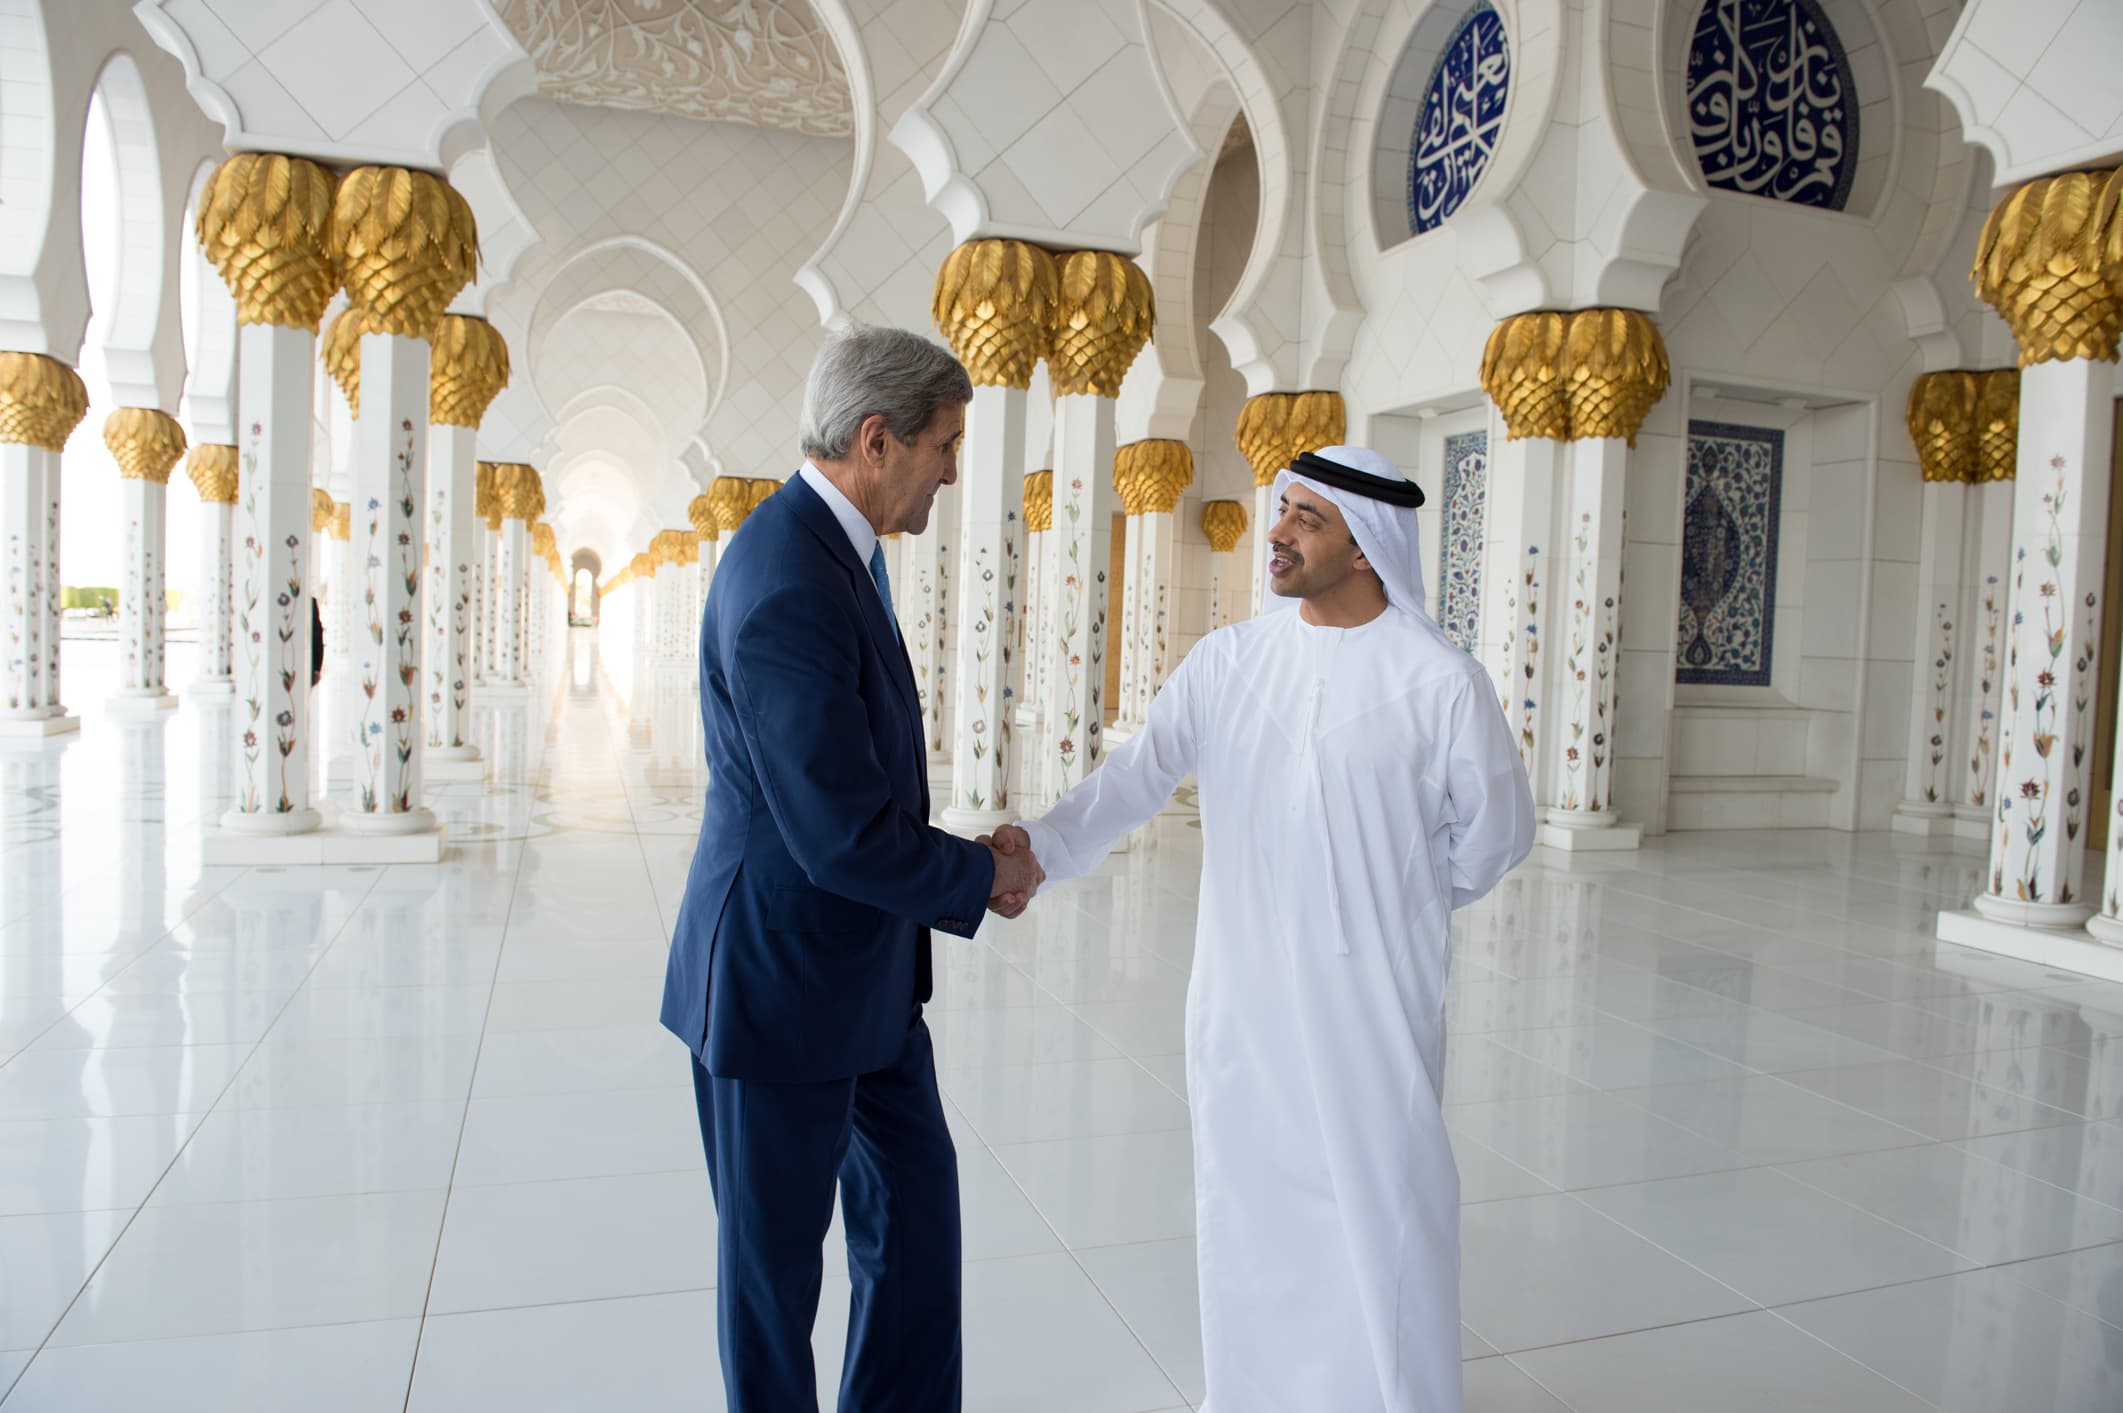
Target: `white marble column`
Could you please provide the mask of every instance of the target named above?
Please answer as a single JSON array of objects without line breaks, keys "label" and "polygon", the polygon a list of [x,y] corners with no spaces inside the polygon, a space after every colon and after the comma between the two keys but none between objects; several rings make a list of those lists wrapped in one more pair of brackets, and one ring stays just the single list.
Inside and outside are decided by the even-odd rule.
[{"label": "white marble column", "polygon": [[1023,464],[1028,393],[1025,387],[978,385],[967,411],[960,475],[959,588],[956,622],[956,699],[953,713],[951,790],[942,818],[945,827],[966,835],[982,834],[1019,817],[1010,800],[1014,726],[1009,688],[1010,644],[1015,634],[1014,576],[1024,488]]},{"label": "white marble column", "polygon": [[1542,843],[1565,849],[1626,849],[1638,846],[1640,827],[1621,823],[1611,799],[1620,612],[1624,486],[1629,449],[1619,436],[1573,440],[1565,450],[1565,479],[1558,549],[1561,576],[1555,596],[1556,648],[1556,728],[1549,741],[1552,802],[1543,812]]},{"label": "white marble column", "polygon": [[2002,714],[2013,518],[2013,479],[1984,482],[1971,490],[1975,508],[1964,522],[1966,575],[1962,603],[1962,653],[1966,667],[1960,716],[1965,728],[1958,734],[1963,746],[1956,764],[1955,837],[1988,843],[1995,806],[1998,726]]},{"label": "white marble column", "polygon": [[494,575],[496,643],[493,686],[503,692],[520,693],[525,687],[521,657],[524,612],[525,560],[528,549],[527,528],[524,519],[504,513],[502,530],[497,537]]},{"label": "white marble column", "polygon": [[1551,609],[1560,586],[1551,582],[1558,559],[1553,531],[1558,480],[1563,476],[1564,443],[1539,436],[1505,441],[1499,427],[1492,427],[1478,658],[1492,677],[1537,800],[1550,798],[1544,750],[1552,704],[1548,701],[1545,678]]},{"label": "white marble column", "polygon": [[917,688],[932,776],[948,777],[949,767],[946,701],[951,686],[950,653],[952,549],[956,542],[957,494],[947,487],[934,501],[929,524],[921,533],[903,536],[904,553],[913,581],[894,580],[894,596],[909,592],[914,624],[905,641]]},{"label": "white marble column", "polygon": [[1921,835],[1951,832],[1961,764],[1955,746],[1963,706],[1955,691],[1968,645],[1970,627],[1964,614],[1963,560],[1967,512],[1973,491],[1962,479],[1928,479],[1923,487],[1915,653],[1904,794],[1892,824],[1897,831]]},{"label": "white marble column", "polygon": [[286,836],[316,830],[322,819],[310,800],[310,758],[317,746],[310,717],[310,579],[308,545],[311,529],[310,465],[315,337],[313,328],[253,323],[240,329],[239,402],[242,426],[237,524],[240,564],[236,590],[238,782],[235,807],[222,818],[222,829],[237,835]]},{"label": "white marble column", "polygon": [[1249,526],[1245,506],[1235,499],[1204,502],[1201,514],[1201,526],[1210,546],[1208,630],[1212,632],[1232,621],[1225,597],[1237,550]]},{"label": "white marble column", "polygon": [[188,689],[195,695],[232,696],[234,692],[233,663],[233,596],[234,504],[238,486],[237,449],[233,444],[205,444],[194,447],[188,461],[188,473],[200,496],[199,670]]},{"label": "white marble column", "polygon": [[0,690],[0,736],[47,736],[78,730],[81,721],[61,704],[59,668],[59,503],[61,450],[88,410],[86,388],[70,367],[42,355],[7,352],[0,358],[0,494],[0,555],[4,555],[5,581],[0,611],[4,613],[4,690]]},{"label": "white marble column", "polygon": [[1071,394],[1056,398],[1053,529],[1042,595],[1050,613],[1048,639],[1042,649],[1052,660],[1042,746],[1043,796],[1055,800],[1100,764],[1104,749],[1107,631],[1111,525],[1115,496],[1110,477],[1116,448],[1115,401],[1107,397]]},{"label": "white marble column", "polygon": [[2083,885],[2085,811],[2089,795],[2102,572],[2106,538],[2116,365],[2106,360],[2075,359],[2033,363],[2021,372],[2020,433],[2013,516],[2013,567],[2007,609],[2008,639],[1989,883],[1975,909],[1989,920],[2023,926],[2076,927],[2094,912]]},{"label": "white marble column", "polygon": [[423,751],[427,778],[438,781],[484,779],[484,763],[478,746],[471,741],[468,718],[473,677],[473,605],[479,578],[475,507],[476,427],[439,421],[431,423],[426,547],[427,567],[424,609],[427,622],[422,662],[427,688]]},{"label": "white marble column", "polygon": [[[1143,539],[1140,494],[1136,488],[1118,480],[1114,489],[1122,511],[1122,577],[1117,589],[1117,603],[1113,611],[1118,619],[1117,649],[1120,655],[1117,699],[1111,705],[1116,715],[1111,729],[1117,744],[1129,738],[1140,725],[1141,694],[1138,685],[1142,648],[1141,618],[1142,592],[1145,581],[1142,572]],[[1117,460],[1125,459],[1128,446],[1118,447]]]},{"label": "white marble column", "polygon": [[165,683],[167,597],[166,576],[167,480],[185,449],[185,436],[174,418],[157,409],[128,407],[115,410],[105,422],[104,439],[119,470],[124,562],[119,611],[121,682],[109,709],[120,715],[151,715],[178,705]]}]

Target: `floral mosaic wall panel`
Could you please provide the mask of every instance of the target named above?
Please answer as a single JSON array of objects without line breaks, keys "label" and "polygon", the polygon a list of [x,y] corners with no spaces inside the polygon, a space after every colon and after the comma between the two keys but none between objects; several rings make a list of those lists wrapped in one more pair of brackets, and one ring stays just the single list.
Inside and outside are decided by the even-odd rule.
[{"label": "floral mosaic wall panel", "polygon": [[1479,632],[1482,564],[1486,510],[1488,434],[1484,429],[1445,437],[1443,456],[1441,559],[1438,581],[1437,620],[1457,646],[1472,652]]},{"label": "floral mosaic wall panel", "polygon": [[1781,430],[1693,420],[1689,428],[1676,677],[1679,683],[1731,686],[1767,686],[1771,682],[1783,441]]}]

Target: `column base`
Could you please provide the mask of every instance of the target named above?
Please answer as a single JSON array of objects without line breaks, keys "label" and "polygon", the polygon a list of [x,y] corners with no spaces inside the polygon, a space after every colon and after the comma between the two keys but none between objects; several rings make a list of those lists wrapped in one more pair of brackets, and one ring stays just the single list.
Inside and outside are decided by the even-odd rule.
[{"label": "column base", "polygon": [[[1942,941],[2113,982],[2123,982],[2123,930],[2111,920],[2096,916],[2084,928],[2017,925],[1969,911],[1940,912],[1935,935]],[[2094,924],[2104,924],[2117,934],[2115,944],[2093,932]]]},{"label": "column base", "polygon": [[1983,893],[1976,896],[1973,902],[1974,912],[1990,921],[2013,927],[2052,929],[2080,929],[2097,911],[2091,904],[2026,902]]},{"label": "column base", "polygon": [[141,719],[152,718],[163,712],[175,710],[179,704],[179,697],[165,690],[121,694],[112,698],[106,703],[106,715],[120,718]]},{"label": "column base", "polygon": [[1543,846],[1567,852],[1603,852],[1636,850],[1641,846],[1641,825],[1621,822],[1618,815],[1611,811],[1592,813],[1552,809],[1547,811],[1537,833],[1536,842]]},{"label": "column base", "polygon": [[1906,801],[1898,806],[1890,822],[1893,832],[1925,837],[1950,837],[1955,834],[1957,822],[1951,805],[1922,802]]},{"label": "column base", "polygon": [[1978,809],[1974,807],[1956,806],[1954,817],[1954,834],[1957,839],[1973,842],[1982,846],[1987,852],[1993,820],[1992,812],[1987,808]]},{"label": "column base", "polygon": [[323,815],[317,808],[282,812],[266,812],[250,813],[232,810],[224,814],[217,829],[210,826],[203,833],[220,833],[247,839],[281,838],[314,832],[323,825]]},{"label": "column base", "polygon": [[201,830],[202,863],[207,866],[287,866],[423,864],[440,863],[446,851],[446,830],[440,826],[423,832],[403,834],[365,834],[334,827],[282,835],[242,834],[221,827]]},{"label": "column base", "polygon": [[62,712],[43,716],[0,717],[0,737],[41,738],[78,731],[81,725],[80,717]]},{"label": "column base", "polygon": [[343,809],[338,812],[335,827],[347,833],[368,837],[394,837],[439,831],[440,824],[433,810],[423,806],[401,811],[368,811]]},{"label": "column base", "polygon": [[486,777],[486,763],[477,746],[426,747],[422,757],[422,776],[425,783],[483,783]]},{"label": "column base", "polygon": [[975,810],[951,806],[944,809],[940,815],[941,826],[946,830],[967,838],[991,832],[996,828],[1016,822],[1019,816],[1015,810]]},{"label": "column base", "polygon": [[490,702],[519,702],[527,699],[530,694],[530,686],[525,680],[509,681],[490,681],[476,689],[473,699],[475,704],[482,700]]},{"label": "column base", "polygon": [[194,696],[234,697],[235,692],[235,684],[232,678],[196,678],[187,685],[187,692]]}]

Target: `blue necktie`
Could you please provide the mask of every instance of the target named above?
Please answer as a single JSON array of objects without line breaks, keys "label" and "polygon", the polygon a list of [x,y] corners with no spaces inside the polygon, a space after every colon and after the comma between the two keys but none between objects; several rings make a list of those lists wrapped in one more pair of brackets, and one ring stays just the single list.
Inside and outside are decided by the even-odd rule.
[{"label": "blue necktie", "polygon": [[882,544],[880,540],[874,547],[868,566],[871,577],[883,602],[888,620],[892,625],[896,641],[899,634]]}]

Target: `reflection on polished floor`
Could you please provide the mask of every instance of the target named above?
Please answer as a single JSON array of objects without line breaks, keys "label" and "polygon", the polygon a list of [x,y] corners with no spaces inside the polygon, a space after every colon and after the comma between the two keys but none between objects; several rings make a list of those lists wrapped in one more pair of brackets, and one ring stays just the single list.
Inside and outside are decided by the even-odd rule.
[{"label": "reflection on polished floor", "polygon": [[[683,1049],[654,1023],[664,952],[699,820],[698,726],[687,678],[610,660],[583,629],[532,704],[476,711],[491,781],[432,789],[453,845],[441,868],[201,870],[195,827],[224,808],[229,707],[195,699],[153,723],[109,721],[90,705],[78,740],[0,755],[0,1379],[5,1410],[557,1410],[722,1407],[713,1361],[713,1227]],[[1950,1410],[2112,1413],[2123,1406],[2123,989],[1934,943],[1932,916],[1974,892],[1977,863],[1882,836],[1683,834],[1587,867],[1543,854],[1459,922],[1451,1001],[1450,1120],[1462,1173],[1467,1406],[1475,1410]],[[1180,812],[1159,820],[1143,848],[971,942],[941,942],[934,1028],[965,1184],[968,1409],[1092,1413],[1185,1408],[1200,1400],[1180,1006],[1191,952],[1199,834]],[[846,1282],[829,1276],[818,1344],[822,1387],[836,1380]],[[94,703],[116,668],[68,645],[69,701]]]}]

